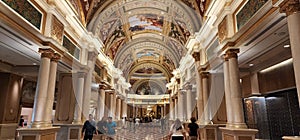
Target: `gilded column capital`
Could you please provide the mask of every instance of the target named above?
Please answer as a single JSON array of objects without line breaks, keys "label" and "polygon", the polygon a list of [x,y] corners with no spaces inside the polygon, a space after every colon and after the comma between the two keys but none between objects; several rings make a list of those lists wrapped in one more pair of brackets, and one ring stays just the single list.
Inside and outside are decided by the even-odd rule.
[{"label": "gilded column capital", "polygon": [[61,55],[57,53],[54,53],[52,59],[51,57],[51,61],[57,62],[61,59]]},{"label": "gilded column capital", "polygon": [[39,48],[38,52],[41,53],[41,57],[44,58],[42,57],[46,57],[50,59],[52,58],[54,54],[54,50],[50,48]]},{"label": "gilded column capital", "polygon": [[209,72],[201,72],[200,74],[201,78],[208,78],[210,74]]},{"label": "gilded column capital", "polygon": [[196,62],[199,61],[200,61],[200,52],[193,52],[193,54],[192,55]]},{"label": "gilded column capital", "polygon": [[228,49],[226,52],[225,60],[227,56],[227,59],[233,58],[237,58],[239,56],[237,54],[239,53],[239,49],[235,48],[236,49]]},{"label": "gilded column capital", "polygon": [[300,4],[299,0],[285,0],[279,5],[280,9],[281,14],[282,13],[286,13],[287,15],[288,16],[293,14],[294,13],[300,12]]}]

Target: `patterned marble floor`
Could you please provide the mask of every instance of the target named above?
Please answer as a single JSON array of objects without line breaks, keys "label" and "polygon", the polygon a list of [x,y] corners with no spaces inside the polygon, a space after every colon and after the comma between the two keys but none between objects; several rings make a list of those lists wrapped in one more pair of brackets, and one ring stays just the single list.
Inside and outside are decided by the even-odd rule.
[{"label": "patterned marble floor", "polygon": [[165,126],[165,127],[163,130],[160,125],[145,124],[141,124],[138,126],[132,125],[128,125],[126,129],[125,128],[121,128],[117,129],[117,134],[116,132],[115,140],[167,140],[168,130],[168,126]]}]

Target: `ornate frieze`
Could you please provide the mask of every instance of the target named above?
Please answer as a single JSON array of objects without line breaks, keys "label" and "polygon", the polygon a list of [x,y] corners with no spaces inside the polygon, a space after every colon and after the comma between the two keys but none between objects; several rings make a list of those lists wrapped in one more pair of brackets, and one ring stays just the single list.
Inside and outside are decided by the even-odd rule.
[{"label": "ornate frieze", "polygon": [[54,15],[52,18],[51,33],[51,37],[60,43],[63,41],[64,26]]},{"label": "ornate frieze", "polygon": [[227,16],[226,16],[219,25],[218,28],[219,43],[220,42],[222,42],[225,38],[226,40],[227,35],[228,37],[227,21]]}]

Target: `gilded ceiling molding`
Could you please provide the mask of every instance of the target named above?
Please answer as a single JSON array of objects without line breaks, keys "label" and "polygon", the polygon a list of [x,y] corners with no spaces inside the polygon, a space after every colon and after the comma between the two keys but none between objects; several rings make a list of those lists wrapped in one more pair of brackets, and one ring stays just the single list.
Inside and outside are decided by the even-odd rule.
[{"label": "gilded ceiling molding", "polygon": [[157,69],[159,70],[166,76],[167,80],[170,79],[171,75],[171,74],[167,68],[161,64],[157,62],[153,61],[142,61],[142,62],[135,64],[129,71],[127,77],[126,75],[124,76],[129,78],[132,75],[138,70],[144,68],[146,66],[152,67]]}]

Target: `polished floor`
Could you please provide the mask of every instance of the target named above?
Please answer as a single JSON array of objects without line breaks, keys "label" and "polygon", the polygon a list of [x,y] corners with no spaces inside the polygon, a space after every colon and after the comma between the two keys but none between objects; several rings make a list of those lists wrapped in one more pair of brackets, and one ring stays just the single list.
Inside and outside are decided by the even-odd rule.
[{"label": "polished floor", "polygon": [[116,134],[114,138],[114,140],[167,140],[168,135],[169,131],[169,126],[165,126],[163,130],[160,124],[157,124],[143,123],[138,125],[128,124],[127,124],[126,128],[120,127],[116,130]]}]

